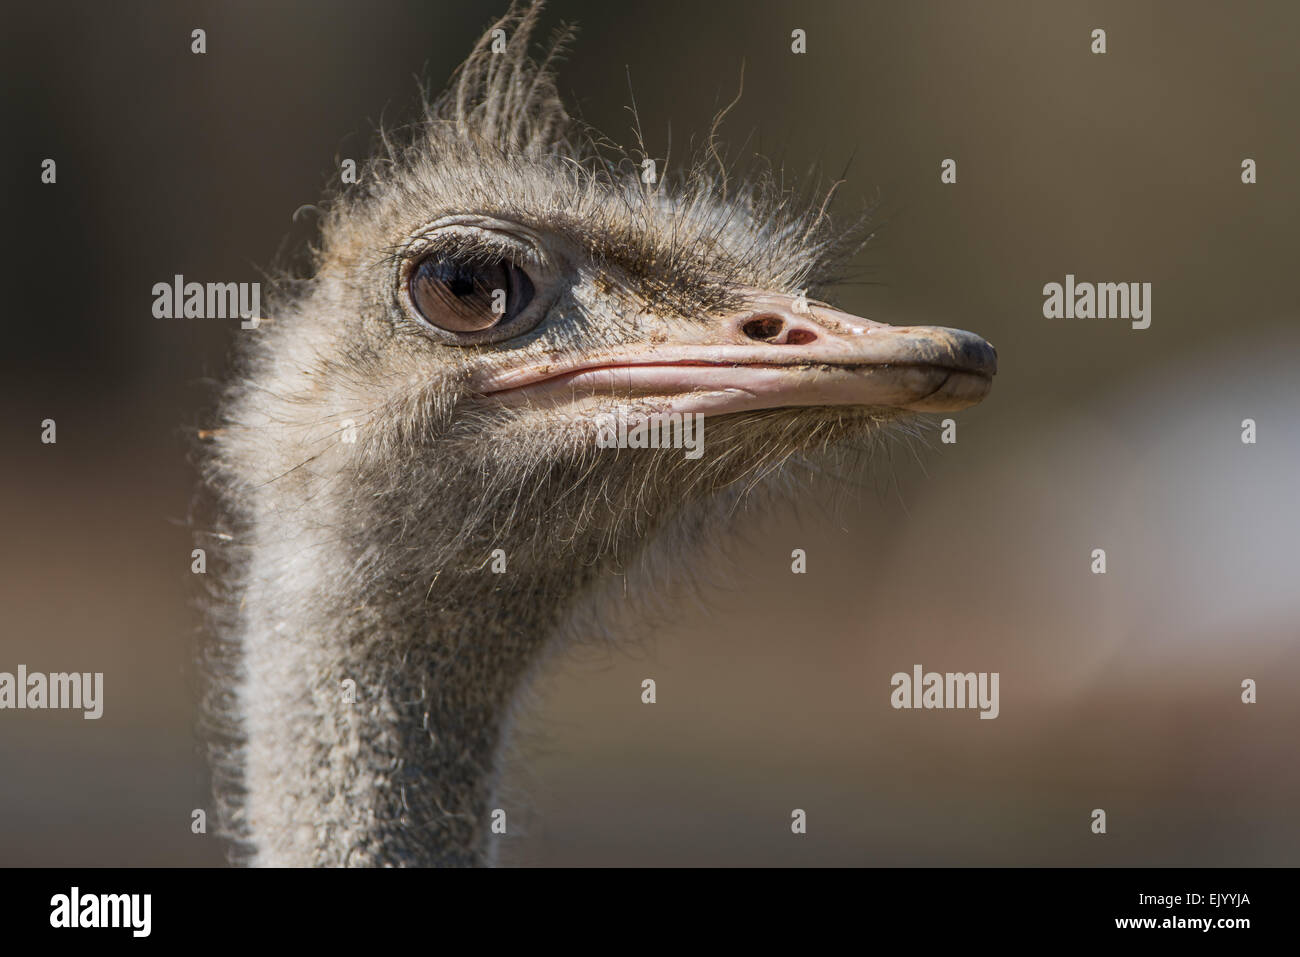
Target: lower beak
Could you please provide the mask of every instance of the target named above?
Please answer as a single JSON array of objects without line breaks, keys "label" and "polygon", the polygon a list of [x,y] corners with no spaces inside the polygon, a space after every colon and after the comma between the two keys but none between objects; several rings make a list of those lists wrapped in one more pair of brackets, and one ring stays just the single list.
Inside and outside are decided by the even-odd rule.
[{"label": "lower beak", "polygon": [[719,414],[796,406],[855,406],[914,412],[953,412],[976,404],[989,392],[996,369],[995,348],[973,333],[950,328],[890,326],[784,296],[760,295],[751,300],[747,309],[700,328],[697,341],[628,344],[573,358],[490,372],[472,383],[477,391],[507,405],[605,405],[610,399],[634,402],[660,412]]}]

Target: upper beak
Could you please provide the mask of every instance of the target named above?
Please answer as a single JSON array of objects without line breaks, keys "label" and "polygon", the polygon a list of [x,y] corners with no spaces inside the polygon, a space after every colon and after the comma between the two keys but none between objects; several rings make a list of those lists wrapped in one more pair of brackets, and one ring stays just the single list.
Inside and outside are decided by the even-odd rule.
[{"label": "upper beak", "polygon": [[989,392],[996,369],[996,350],[979,336],[960,330],[934,326],[895,327],[782,295],[760,294],[750,300],[747,308],[668,343],[640,342],[603,349],[592,353],[485,373],[471,383],[477,391],[509,404],[580,404],[612,398],[635,399],[660,411],[716,414],[795,406],[858,406],[920,412],[955,411],[976,404]]}]

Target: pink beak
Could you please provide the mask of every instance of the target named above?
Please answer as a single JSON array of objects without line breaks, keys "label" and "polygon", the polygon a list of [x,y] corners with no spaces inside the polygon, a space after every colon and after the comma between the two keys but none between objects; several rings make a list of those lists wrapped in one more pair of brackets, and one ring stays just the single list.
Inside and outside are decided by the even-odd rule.
[{"label": "pink beak", "polygon": [[717,414],[797,406],[859,406],[918,412],[955,411],[976,404],[989,392],[996,369],[995,348],[973,333],[942,327],[895,327],[814,304],[805,305],[786,295],[760,294],[751,299],[748,309],[683,333],[690,341],[633,343],[591,353],[483,374],[472,383],[477,392],[506,404],[587,406],[615,400],[632,401],[656,411]]}]

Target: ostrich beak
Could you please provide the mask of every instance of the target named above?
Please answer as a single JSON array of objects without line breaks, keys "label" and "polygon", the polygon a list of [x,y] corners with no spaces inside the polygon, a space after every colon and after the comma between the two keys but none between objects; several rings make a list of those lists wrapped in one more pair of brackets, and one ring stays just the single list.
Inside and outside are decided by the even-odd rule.
[{"label": "ostrich beak", "polygon": [[479,393],[504,404],[584,406],[609,399],[634,401],[662,412],[719,414],[794,406],[859,406],[915,412],[951,412],[977,404],[989,392],[996,369],[996,352],[990,344],[970,332],[935,326],[898,327],[858,317],[817,304],[805,305],[786,295],[755,295],[745,310],[703,325],[672,329],[674,341],[633,343],[483,374],[472,384]]}]

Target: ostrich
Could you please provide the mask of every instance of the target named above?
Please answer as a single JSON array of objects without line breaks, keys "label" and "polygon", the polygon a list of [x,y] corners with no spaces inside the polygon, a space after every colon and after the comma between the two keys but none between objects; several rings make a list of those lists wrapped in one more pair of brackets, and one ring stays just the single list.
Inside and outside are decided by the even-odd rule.
[{"label": "ostrich", "polygon": [[[861,242],[855,230],[833,227],[822,202],[795,197],[761,174],[740,185],[727,173],[710,138],[701,161],[669,182],[643,183],[641,164],[570,120],[558,97],[550,68],[569,35],[561,30],[539,64],[528,55],[540,3],[514,4],[487,34],[402,142],[388,136],[355,184],[328,203],[311,279],[284,283],[273,299],[272,318],[249,336],[208,444],[204,475],[222,507],[223,592],[213,604],[218,635],[209,704],[219,816],[240,860],[268,866],[494,864],[493,795],[516,703],[548,651],[590,628],[627,569],[673,568],[755,489],[775,489],[917,412],[956,410],[977,403],[990,388],[996,353],[975,334],[938,327],[895,327],[846,314],[814,298]],[[608,449],[595,442],[598,418],[615,413],[632,417],[701,413],[709,424],[703,455],[694,460],[673,449]],[[507,38],[504,51],[491,49],[496,29]]]}]

